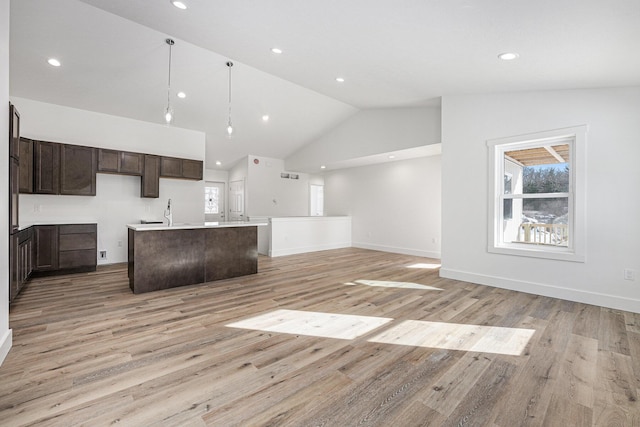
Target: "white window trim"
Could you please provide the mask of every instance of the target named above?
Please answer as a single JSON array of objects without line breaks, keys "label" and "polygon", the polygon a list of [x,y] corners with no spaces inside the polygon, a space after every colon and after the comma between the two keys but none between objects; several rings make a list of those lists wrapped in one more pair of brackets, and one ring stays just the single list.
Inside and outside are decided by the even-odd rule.
[{"label": "white window trim", "polygon": [[[588,125],[578,126],[504,138],[493,139],[487,141],[488,153],[488,252],[492,253],[578,262],[585,262],[586,246],[586,141]],[[517,244],[507,243],[501,243],[502,209],[500,205],[504,182],[504,171],[503,152],[518,148],[524,148],[528,145],[535,146],[543,145],[547,141],[556,143],[560,138],[568,138],[572,139],[571,156],[571,173],[570,184],[573,190],[573,197],[569,197],[569,210],[574,221],[570,221],[570,244],[569,248],[547,246],[523,247]],[[557,196],[569,195],[569,193],[562,193]]]}]

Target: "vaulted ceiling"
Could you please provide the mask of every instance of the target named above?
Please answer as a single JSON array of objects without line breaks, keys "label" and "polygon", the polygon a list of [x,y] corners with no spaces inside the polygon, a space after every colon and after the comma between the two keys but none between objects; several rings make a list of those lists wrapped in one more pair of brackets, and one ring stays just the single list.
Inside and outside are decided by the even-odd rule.
[{"label": "vaulted ceiling", "polygon": [[[224,168],[246,154],[284,158],[339,124],[360,109],[435,106],[442,95],[514,91],[566,89],[640,85],[640,2],[635,0],[543,0],[539,1],[507,0],[388,1],[378,0],[183,0],[188,9],[179,11],[169,0],[12,0],[11,9],[10,95],[159,123],[166,103],[168,52],[165,38],[174,37],[172,79],[175,126],[206,132],[208,166],[221,159]],[[233,120],[237,133],[230,142],[225,136],[228,107],[228,60],[233,60]],[[516,51],[520,57],[512,61],[500,61],[497,54]],[[50,56],[60,59],[63,65],[55,70],[45,62]],[[174,98],[178,90],[187,93],[186,99]],[[281,48],[283,54],[273,54],[272,47]]]}]

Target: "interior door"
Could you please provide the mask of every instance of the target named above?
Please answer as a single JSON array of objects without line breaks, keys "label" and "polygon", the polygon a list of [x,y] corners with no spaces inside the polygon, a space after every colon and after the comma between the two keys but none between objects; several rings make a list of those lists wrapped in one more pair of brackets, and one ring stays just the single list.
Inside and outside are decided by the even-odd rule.
[{"label": "interior door", "polygon": [[225,221],[225,199],[225,184],[221,182],[211,182],[207,181],[205,184],[205,222],[218,222]]},{"label": "interior door", "polygon": [[244,221],[244,180],[240,180],[238,181],[231,181],[229,187],[229,221]]}]

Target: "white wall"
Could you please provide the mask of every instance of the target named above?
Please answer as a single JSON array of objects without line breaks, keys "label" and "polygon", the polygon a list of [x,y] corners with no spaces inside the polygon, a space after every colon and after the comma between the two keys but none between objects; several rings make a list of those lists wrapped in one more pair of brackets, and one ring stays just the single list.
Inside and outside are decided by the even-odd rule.
[{"label": "white wall", "polygon": [[270,218],[268,227],[258,227],[260,234],[260,229],[266,229],[268,244],[268,255],[272,257],[334,249],[352,247],[352,235],[351,218],[347,216],[335,216],[333,217],[304,217]]},{"label": "white wall", "polygon": [[330,165],[336,162],[427,145],[440,143],[441,137],[441,125],[440,108],[396,108],[394,109],[373,109],[360,111],[346,120],[338,126],[311,143],[298,150],[286,159],[286,167],[291,170],[319,170],[320,165]]},{"label": "white wall", "polygon": [[[281,178],[281,173],[286,172],[284,160],[257,156],[248,156],[248,176],[246,189],[247,213],[250,217],[261,216],[309,216],[309,175],[305,173],[297,173],[298,179]],[[314,182],[317,182],[317,177],[314,177]]]},{"label": "white wall", "polygon": [[[158,199],[140,198],[140,177],[104,174],[98,173],[96,181],[96,196],[90,197],[80,196],[20,195],[20,225],[45,221],[94,221],[98,223],[98,250],[107,250],[107,260],[98,263],[117,263],[127,261],[127,223],[139,223],[141,219],[162,219],[167,199],[172,198],[174,222],[200,222],[204,220],[203,195],[204,181],[194,181],[160,178],[160,195]],[[149,123],[18,98],[12,98],[21,113],[22,125],[22,135],[28,138],[105,148],[109,148],[203,160],[205,156],[204,133]]]},{"label": "white wall", "polygon": [[[640,312],[640,235],[640,166],[640,87],[626,88],[538,92],[444,97],[442,103],[442,172],[442,223],[443,236],[441,276],[632,311]],[[586,262],[581,263],[487,253],[488,158],[486,140],[588,124],[587,149],[587,237]],[[636,269],[636,281],[623,281],[623,268]]]},{"label": "white wall", "polygon": [[0,207],[0,225],[0,273],[0,365],[11,348],[12,336],[9,327],[9,276],[8,272],[9,268],[9,215],[8,203],[9,197],[9,184],[8,180],[9,172],[9,154],[7,149],[9,130],[9,113],[8,109],[9,101],[9,13],[10,0],[0,0],[0,134],[3,148],[0,152]]},{"label": "white wall", "polygon": [[325,211],[327,215],[352,215],[352,246],[436,258],[440,258],[441,198],[441,161],[439,155],[329,172],[325,176]]}]

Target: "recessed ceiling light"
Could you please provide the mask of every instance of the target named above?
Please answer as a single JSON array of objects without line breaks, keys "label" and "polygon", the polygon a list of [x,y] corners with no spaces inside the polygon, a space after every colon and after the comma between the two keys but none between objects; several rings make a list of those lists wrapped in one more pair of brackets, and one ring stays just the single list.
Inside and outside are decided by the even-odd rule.
[{"label": "recessed ceiling light", "polygon": [[342,83],[346,80],[342,77],[337,77],[335,80],[340,83]]},{"label": "recessed ceiling light", "polygon": [[265,122],[268,122],[269,120],[269,115],[266,115],[266,114],[262,116],[262,120]]},{"label": "recessed ceiling light", "polygon": [[325,165],[321,165],[320,168],[322,169],[326,169],[326,166]]},{"label": "recessed ceiling light", "polygon": [[186,98],[186,96],[185,92],[181,92],[183,91],[177,93],[177,97],[182,99]]},{"label": "recessed ceiling light", "polygon": [[52,66],[56,67],[60,67],[61,66],[61,62],[57,59],[53,58],[49,58],[47,62]]},{"label": "recessed ceiling light", "polygon": [[517,59],[519,56],[519,54],[510,52],[506,52],[506,53],[499,54],[498,57],[499,59],[507,61]]},{"label": "recessed ceiling light", "polygon": [[275,47],[271,49],[272,52],[276,54],[280,54],[284,52],[280,49]]},{"label": "recessed ceiling light", "polygon": [[217,161],[214,163],[218,166],[221,166],[222,164],[222,162],[221,161]]},{"label": "recessed ceiling light", "polygon": [[186,4],[180,1],[171,1],[172,4],[177,8],[182,10],[186,10],[187,8]]},{"label": "recessed ceiling light", "polygon": [[391,159],[395,159],[396,156],[394,155],[389,155],[388,158]]}]

